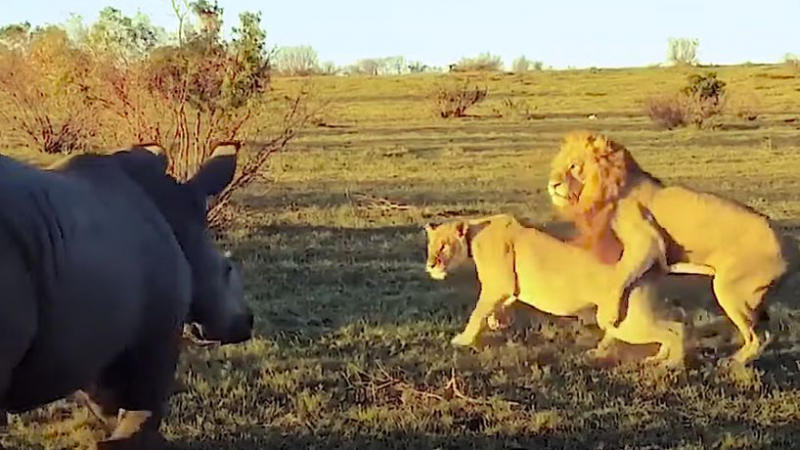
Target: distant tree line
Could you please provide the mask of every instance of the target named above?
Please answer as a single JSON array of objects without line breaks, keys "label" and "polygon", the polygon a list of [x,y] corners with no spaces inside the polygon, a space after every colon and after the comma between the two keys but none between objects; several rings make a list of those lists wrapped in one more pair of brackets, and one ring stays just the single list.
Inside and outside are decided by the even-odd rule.
[{"label": "distant tree line", "polygon": [[[343,66],[337,66],[331,62],[321,62],[316,51],[310,45],[282,47],[276,50],[274,60],[274,69],[277,74],[290,76],[333,75],[351,76],[356,75],[378,76],[452,72],[497,72],[506,70],[500,56],[489,53],[482,53],[475,57],[465,57],[447,67],[432,66],[419,61],[410,61],[401,56],[377,57],[360,59],[351,64]],[[528,60],[525,56],[521,56],[512,63],[511,71],[517,73],[544,69],[543,62]]]}]

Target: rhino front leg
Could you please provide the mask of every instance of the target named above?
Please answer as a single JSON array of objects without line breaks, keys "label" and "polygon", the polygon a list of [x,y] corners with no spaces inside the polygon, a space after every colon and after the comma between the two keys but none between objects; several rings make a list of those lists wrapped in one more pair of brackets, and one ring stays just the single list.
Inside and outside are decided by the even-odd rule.
[{"label": "rhino front leg", "polygon": [[120,408],[118,399],[114,398],[113,392],[108,389],[104,389],[103,386],[97,385],[88,389],[77,391],[73,396],[74,400],[78,403],[88,408],[92,413],[102,424],[108,433],[112,433],[116,427]]},{"label": "rhino front leg", "polygon": [[[35,337],[37,330],[38,312],[36,308],[36,292],[29,272],[22,259],[13,251],[16,247],[15,242],[7,239],[0,232],[0,432],[5,432],[8,421],[7,413],[3,407],[3,402],[8,400],[14,370],[24,357]],[[25,392],[13,392],[21,403],[25,403]]]},{"label": "rhino front leg", "polygon": [[169,398],[173,391],[175,373],[178,361],[180,332],[166,340],[158,340],[140,346],[125,354],[105,378],[106,388],[112,389],[119,400],[120,413],[110,437],[97,445],[98,450],[142,448],[157,450],[166,447],[166,442],[161,435],[159,430],[161,422],[167,412]]}]

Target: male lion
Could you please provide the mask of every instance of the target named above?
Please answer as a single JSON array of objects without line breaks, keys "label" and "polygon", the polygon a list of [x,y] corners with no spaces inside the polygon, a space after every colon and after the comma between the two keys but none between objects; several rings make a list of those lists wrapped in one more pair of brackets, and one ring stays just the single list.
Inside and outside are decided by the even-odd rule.
[{"label": "male lion", "polygon": [[468,259],[473,258],[481,286],[480,297],[464,330],[450,341],[455,345],[468,346],[475,342],[487,318],[518,300],[544,312],[558,316],[577,316],[580,311],[596,306],[598,322],[605,333],[594,352],[594,356],[605,356],[615,339],[634,344],[660,343],[660,350],[648,361],[659,361],[671,366],[683,364],[684,354],[684,326],[682,322],[664,319],[658,308],[657,286],[645,276],[635,282],[630,291],[631,300],[627,316],[617,327],[606,327],[600,317],[611,313],[610,308],[618,307],[618,300],[614,297],[615,267],[598,261],[592,253],[575,245],[569,244],[535,228],[522,226],[513,216],[501,214],[470,220],[454,220],[437,225],[432,223],[425,224],[428,241],[426,270],[431,278],[441,280]]},{"label": "male lion", "polygon": [[[548,192],[554,206],[575,223],[581,241],[586,246],[594,249],[605,262],[614,262],[622,271],[614,290],[620,293],[655,263],[668,267],[669,273],[693,273],[713,276],[713,289],[719,304],[741,334],[744,345],[731,357],[735,362],[746,363],[757,358],[770,340],[768,332],[763,344],[755,330],[758,319],[766,316],[763,306],[765,296],[800,266],[797,246],[778,233],[767,218],[747,207],[720,197],[675,186],[667,186],[642,169],[623,145],[587,131],[576,131],[566,135],[559,152],[553,159]],[[610,318],[616,323],[618,309],[614,308]],[[622,300],[622,295],[609,297]],[[608,242],[616,240],[616,247]]]}]

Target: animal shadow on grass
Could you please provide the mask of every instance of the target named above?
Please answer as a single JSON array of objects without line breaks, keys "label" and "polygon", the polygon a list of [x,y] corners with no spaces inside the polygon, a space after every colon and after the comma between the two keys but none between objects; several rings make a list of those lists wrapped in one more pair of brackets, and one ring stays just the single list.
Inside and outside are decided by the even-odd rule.
[{"label": "animal shadow on grass", "polygon": [[[424,269],[427,251],[425,234],[421,223],[416,225],[390,226],[370,228],[352,228],[320,226],[275,225],[260,228],[235,244],[235,256],[244,262],[245,283],[252,296],[260,333],[265,334],[278,332],[307,333],[325,332],[353,322],[365,321],[375,325],[388,324],[396,325],[419,319],[443,321],[464,321],[477,300],[478,284],[473,262],[469,262],[442,282],[430,279]],[[568,236],[570,226],[555,222],[541,225],[548,232],[560,237]]]},{"label": "animal shadow on grass", "polygon": [[[530,430],[519,432],[498,431],[498,419],[485,416],[478,412],[465,413],[451,423],[438,425],[435,431],[394,431],[364,429],[353,423],[352,431],[345,434],[327,430],[283,429],[266,424],[262,427],[251,426],[225,432],[227,437],[172,441],[173,450],[257,450],[330,449],[361,450],[450,449],[511,450],[641,448],[655,449],[712,448],[794,449],[800,436],[800,429],[790,424],[765,425],[758,419],[733,417],[703,418],[687,417],[681,409],[660,408],[646,412],[650,423],[636,427],[628,427],[618,423],[627,416],[645,412],[641,409],[606,414],[603,418],[581,421],[582,412],[574,409],[567,415],[575,417],[575,422],[566,424],[562,429],[538,431]],[[518,418],[519,422],[536,420],[536,408],[529,408],[529,415]],[[597,408],[596,413],[602,414],[604,408]],[[730,446],[738,441],[740,446]]]},{"label": "animal shadow on grass", "polygon": [[[257,330],[263,337],[286,333],[315,336],[354,323],[368,323],[373,326],[390,325],[397,326],[420,320],[451,320],[454,307],[459,308],[474,303],[476,278],[468,268],[445,282],[434,281],[425,273],[426,238],[422,227],[413,225],[372,228],[347,228],[320,226],[296,226],[278,225],[264,228],[236,243],[235,254],[244,264],[245,282],[256,314]],[[455,305],[449,301],[450,297],[460,299]]]},{"label": "animal shadow on grass", "polygon": [[[485,200],[494,196],[499,200],[508,198],[508,193],[504,196],[502,192],[486,192],[479,189],[454,191],[436,190],[434,186],[424,184],[412,185],[402,181],[361,182],[355,191],[344,190],[340,185],[319,184],[311,190],[306,182],[282,183],[281,192],[269,195],[243,194],[241,207],[261,212],[282,212],[309,208],[321,210],[334,210],[341,207],[359,207],[367,211],[371,208],[376,211],[382,208],[390,209],[388,202],[399,208],[423,208],[427,205],[458,205],[471,198],[481,198]],[[483,214],[484,210],[461,207],[456,212],[463,216],[477,216]],[[290,228],[286,225],[278,225],[269,229]]]},{"label": "animal shadow on grass", "polygon": [[398,432],[388,433],[381,436],[364,434],[353,437],[338,436],[334,434],[294,435],[276,432],[263,434],[257,438],[248,438],[241,440],[234,439],[219,441],[176,442],[172,450],[268,450],[323,449],[354,450],[396,450],[417,449],[421,450],[448,449],[502,450],[569,449],[587,448],[585,439],[567,434],[557,434],[542,436],[486,436],[467,428],[476,426],[464,423],[461,430],[454,430],[453,434],[445,435],[434,435],[423,433],[406,433]]}]

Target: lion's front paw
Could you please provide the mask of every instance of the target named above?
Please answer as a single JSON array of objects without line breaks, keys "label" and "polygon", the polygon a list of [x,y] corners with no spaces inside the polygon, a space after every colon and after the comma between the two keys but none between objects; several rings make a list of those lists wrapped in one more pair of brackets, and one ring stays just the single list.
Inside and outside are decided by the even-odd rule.
[{"label": "lion's front paw", "polygon": [[474,340],[467,336],[463,333],[459,333],[450,341],[452,345],[463,347],[468,347],[473,345]]}]

